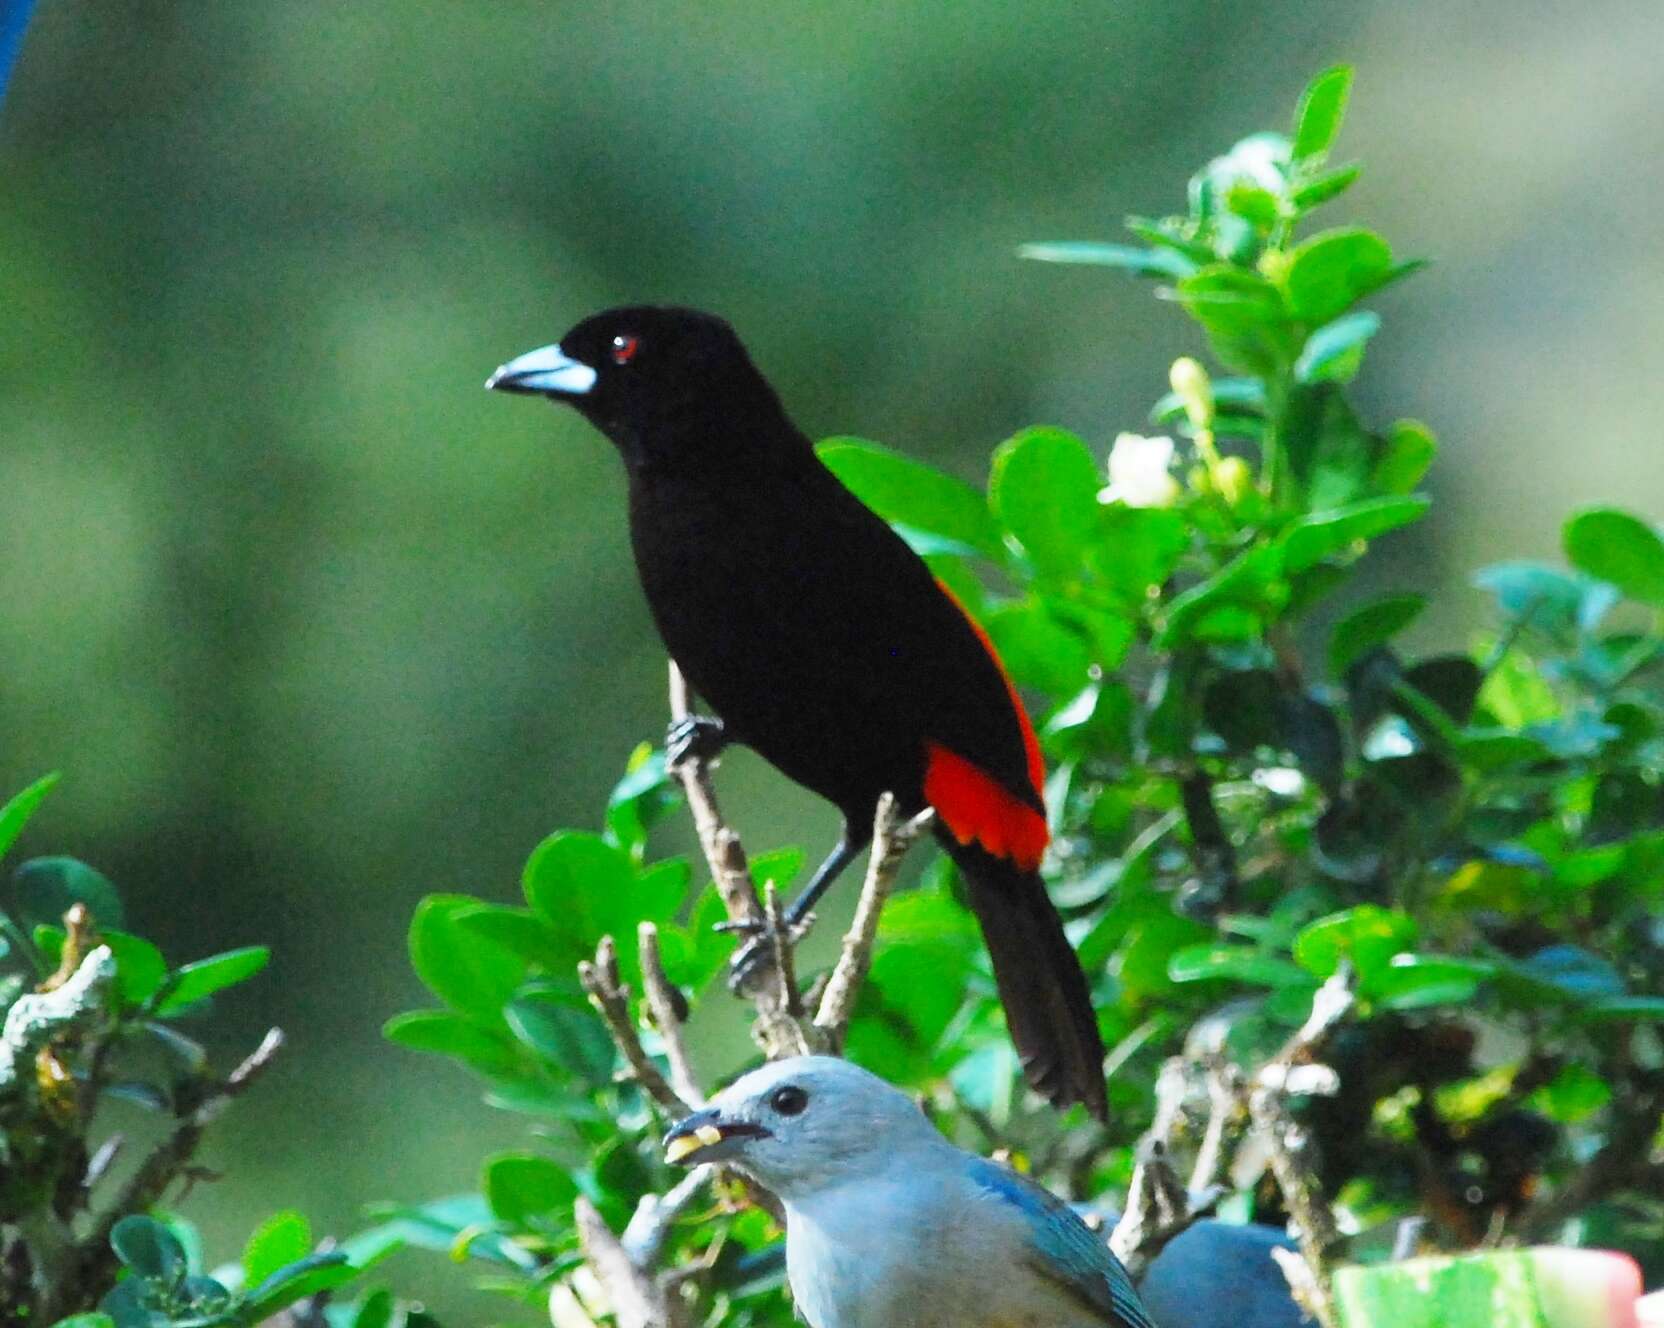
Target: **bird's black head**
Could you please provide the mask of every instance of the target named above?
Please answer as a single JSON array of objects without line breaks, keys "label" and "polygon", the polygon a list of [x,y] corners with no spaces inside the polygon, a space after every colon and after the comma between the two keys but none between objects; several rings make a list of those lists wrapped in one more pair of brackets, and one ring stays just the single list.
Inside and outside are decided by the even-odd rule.
[{"label": "bird's black head", "polygon": [[607,310],[582,320],[554,344],[527,353],[500,366],[485,384],[489,389],[542,395],[573,406],[615,443],[631,466],[651,466],[685,460],[704,465],[760,438],[773,443],[772,433],[784,427],[790,434],[778,401],[727,322],[711,314],[677,307],[633,306]]}]

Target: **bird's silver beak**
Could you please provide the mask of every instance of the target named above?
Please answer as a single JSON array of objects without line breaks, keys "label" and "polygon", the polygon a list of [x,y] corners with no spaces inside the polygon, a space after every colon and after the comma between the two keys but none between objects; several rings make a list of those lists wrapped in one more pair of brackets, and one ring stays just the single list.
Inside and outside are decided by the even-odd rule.
[{"label": "bird's silver beak", "polygon": [[592,390],[597,379],[597,372],[593,367],[566,356],[557,345],[549,345],[528,352],[501,365],[487,380],[485,386],[489,390],[568,397],[584,396]]},{"label": "bird's silver beak", "polygon": [[724,1121],[716,1109],[708,1109],[688,1117],[667,1132],[663,1140],[665,1159],[668,1163],[690,1165],[697,1161],[718,1160],[713,1150],[736,1139],[768,1137],[770,1132],[758,1124],[742,1121]]}]

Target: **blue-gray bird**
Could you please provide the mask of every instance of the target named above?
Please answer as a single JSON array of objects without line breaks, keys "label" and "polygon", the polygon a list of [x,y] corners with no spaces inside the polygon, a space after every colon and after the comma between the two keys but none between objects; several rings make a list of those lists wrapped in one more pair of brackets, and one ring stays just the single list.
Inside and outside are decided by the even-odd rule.
[{"label": "blue-gray bird", "polygon": [[727,1162],[779,1197],[787,1217],[787,1272],[796,1305],[814,1328],[1155,1328],[1120,1262],[1066,1204],[1027,1178],[952,1145],[909,1098],[869,1072],[837,1058],[805,1057],[779,1061],[747,1074],[666,1135],[666,1158],[677,1163]]}]

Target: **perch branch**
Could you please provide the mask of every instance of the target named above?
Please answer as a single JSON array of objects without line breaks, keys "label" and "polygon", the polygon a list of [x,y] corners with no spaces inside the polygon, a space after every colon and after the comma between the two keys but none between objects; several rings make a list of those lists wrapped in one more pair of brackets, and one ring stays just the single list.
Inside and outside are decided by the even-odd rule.
[{"label": "perch branch", "polygon": [[646,1092],[677,1120],[691,1114],[696,1109],[673,1088],[647,1054],[641,1043],[629,1006],[629,990],[620,980],[615,943],[609,935],[599,942],[594,962],[582,961],[578,966],[578,979],[604,1022],[615,1044],[626,1060],[632,1075]]},{"label": "perch branch", "polygon": [[636,1264],[618,1237],[614,1234],[588,1199],[580,1196],[575,1202],[574,1211],[580,1246],[587,1264],[606,1296],[610,1310],[619,1328],[678,1328],[684,1321],[679,1300],[670,1295],[657,1279]]},{"label": "perch branch", "polygon": [[1129,1188],[1126,1209],[1110,1234],[1109,1245],[1136,1283],[1165,1245],[1192,1224],[1198,1214],[1193,1209],[1189,1195],[1167,1158],[1165,1144],[1158,1138],[1146,1137],[1139,1149],[1139,1156]]},{"label": "perch branch", "polygon": [[684,1006],[664,971],[656,925],[643,921],[638,927],[638,949],[645,997],[654,1022],[663,1041],[670,1074],[670,1083],[678,1097],[684,1102],[695,1103],[703,1100],[704,1094],[698,1086],[683,1034]]},{"label": "perch branch", "polygon": [[1334,1071],[1314,1062],[1317,1049],[1355,1007],[1350,968],[1344,965],[1317,990],[1308,1020],[1256,1076],[1248,1098],[1249,1113],[1268,1150],[1270,1167],[1291,1217],[1299,1247],[1299,1257],[1287,1252],[1278,1260],[1297,1302],[1325,1328],[1335,1328],[1337,1318],[1328,1287],[1328,1266],[1341,1237],[1310,1157],[1310,1135],[1288,1112],[1286,1099],[1290,1092],[1334,1092]]},{"label": "perch branch", "polygon": [[929,826],[933,813],[928,809],[902,822],[894,796],[886,792],[879,800],[867,871],[854,917],[842,943],[840,956],[822,994],[814,1023],[828,1034],[834,1048],[841,1048],[854,1008],[856,996],[869,971],[882,907],[893,889],[901,862],[910,845]]},{"label": "perch branch", "polygon": [[623,1248],[638,1268],[650,1270],[657,1264],[670,1230],[683,1211],[691,1204],[710,1177],[713,1169],[708,1165],[694,1167],[680,1182],[663,1195],[647,1194],[642,1197],[621,1238]]},{"label": "perch branch", "polygon": [[[740,838],[728,825],[720,812],[707,763],[695,757],[679,763],[673,771],[682,785],[694,821],[697,837],[731,921],[750,929],[760,929],[765,921]],[[691,715],[691,700],[688,684],[674,660],[669,663],[669,704],[673,720],[682,721]]]}]

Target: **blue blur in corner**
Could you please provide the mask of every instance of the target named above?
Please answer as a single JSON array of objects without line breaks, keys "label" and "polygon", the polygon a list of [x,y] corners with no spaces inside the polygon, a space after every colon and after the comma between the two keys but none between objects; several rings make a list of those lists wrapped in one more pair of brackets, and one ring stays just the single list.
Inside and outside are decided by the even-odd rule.
[{"label": "blue blur in corner", "polygon": [[4,102],[4,97],[21,43],[23,34],[34,5],[34,0],[0,0],[0,103]]}]

